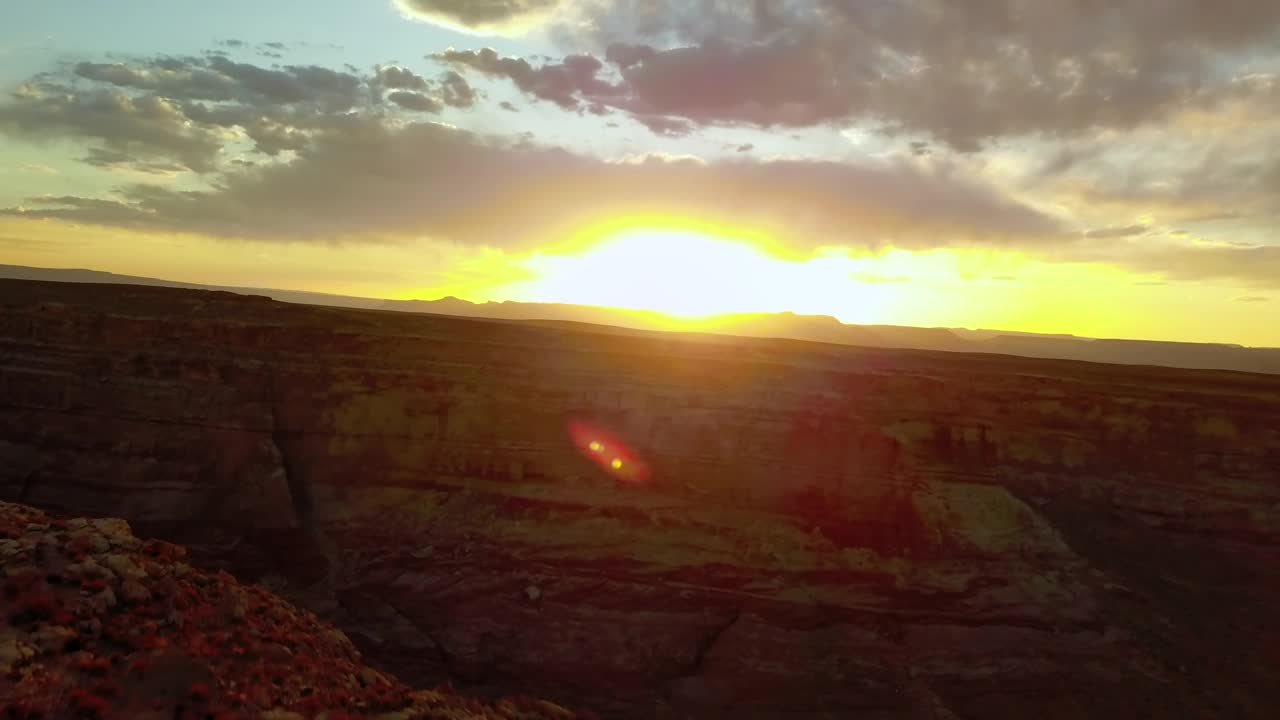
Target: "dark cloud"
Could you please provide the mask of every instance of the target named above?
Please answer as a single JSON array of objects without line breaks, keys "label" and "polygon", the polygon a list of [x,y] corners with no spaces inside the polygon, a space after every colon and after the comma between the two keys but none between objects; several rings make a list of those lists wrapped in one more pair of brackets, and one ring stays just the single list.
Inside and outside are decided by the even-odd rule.
[{"label": "dark cloud", "polygon": [[1141,234],[1147,230],[1147,226],[1140,224],[1134,224],[1123,226],[1114,226],[1094,229],[1084,232],[1084,237],[1091,239],[1101,239],[1126,237]]},{"label": "dark cloud", "polygon": [[418,93],[406,91],[394,91],[387,96],[388,100],[405,109],[419,112],[438,113],[444,108],[443,104],[434,98]]},{"label": "dark cloud", "polygon": [[502,101],[499,103],[499,107],[506,111],[515,112],[519,112],[519,109],[514,106],[511,102],[507,101]]},{"label": "dark cloud", "polygon": [[428,82],[421,76],[406,68],[393,65],[389,66],[380,66],[375,69],[374,83],[384,88],[422,91],[428,89]]},{"label": "dark cloud", "polygon": [[197,172],[213,170],[223,141],[213,129],[191,126],[178,105],[167,99],[152,95],[136,97],[110,91],[97,91],[81,94],[68,93],[59,88],[46,86],[22,88],[12,102],[0,106],[0,133],[31,139],[55,139],[72,136],[99,142],[104,151],[141,162],[171,161]]},{"label": "dark cloud", "polygon": [[1232,81],[1255,50],[1271,50],[1280,38],[1280,4],[1258,0],[1229,0],[1225,3],[1070,0],[1042,3],[1017,0],[954,2],[935,0],[773,2],[657,0],[581,1],[578,13],[557,32],[564,42],[596,46],[624,78],[625,93],[614,102],[636,112],[671,115],[705,125],[803,126],[864,120],[888,129],[927,133],[956,148],[972,152],[994,138],[1027,134],[1069,136],[1100,128],[1130,129],[1188,107],[1209,107],[1222,99],[1263,89]]},{"label": "dark cloud", "polygon": [[257,105],[307,104],[326,111],[348,110],[360,101],[364,80],[353,73],[345,73],[318,66],[287,66],[281,69],[271,69],[233,61],[222,55],[212,55],[204,58],[160,58],[128,63],[102,63],[80,62],[73,69],[78,77],[122,87],[146,91],[171,99],[239,102]]},{"label": "dark cloud", "polygon": [[43,196],[28,199],[18,208],[0,210],[0,214],[29,218],[48,219],[63,219],[74,217],[83,223],[131,229],[148,229],[154,227],[152,219],[143,211],[132,205],[117,201],[69,196]]},{"label": "dark cloud", "polygon": [[671,137],[679,137],[687,135],[693,132],[695,128],[694,124],[684,119],[662,115],[648,114],[633,114],[632,118],[650,130],[654,134]]},{"label": "dark cloud", "polygon": [[754,149],[754,145],[750,143],[745,143],[739,145],[735,148],[736,152],[748,152]]},{"label": "dark cloud", "polygon": [[561,237],[580,224],[629,212],[671,213],[731,223],[772,233],[800,250],[822,244],[923,247],[952,243],[1035,244],[1061,235],[1055,221],[942,164],[922,164],[901,160],[848,164],[798,160],[701,162],[693,159],[650,156],[610,162],[524,141],[500,141],[429,123],[389,126],[374,118],[352,118],[317,137],[310,147],[289,162],[236,171],[223,176],[213,191],[179,192],[155,186],[136,186],[121,190],[122,202],[42,199],[39,208],[5,211],[12,214],[265,240],[315,240],[419,234],[457,241],[499,246],[527,245]]},{"label": "dark cloud", "polygon": [[477,96],[475,91],[470,85],[465,78],[455,71],[449,70],[442,75],[440,80],[443,102],[451,107],[460,108],[468,108],[475,104]]},{"label": "dark cloud", "polygon": [[287,151],[304,151],[315,134],[333,128],[347,113],[439,112],[446,106],[466,109],[475,104],[478,94],[459,73],[446,69],[437,84],[402,66],[378,66],[371,74],[300,65],[265,68],[216,55],[201,57],[161,57],[111,63],[82,62],[72,66],[66,77],[45,73],[20,87],[0,109],[0,133],[27,139],[75,139],[92,145],[81,160],[94,167],[167,174],[183,168],[208,175],[218,170],[222,147],[239,136],[252,141],[254,151],[273,158]]},{"label": "dark cloud", "polygon": [[288,66],[279,70],[262,68],[248,63],[238,63],[221,56],[214,56],[207,60],[209,68],[237,82],[242,89],[256,96],[256,100],[272,104],[289,104],[308,103],[330,112],[346,110],[356,105],[362,98],[362,79],[353,74],[341,72],[318,66]]},{"label": "dark cloud", "polygon": [[615,95],[619,90],[597,76],[604,66],[598,59],[588,55],[570,55],[561,62],[534,67],[526,59],[500,56],[492,49],[486,48],[477,51],[452,49],[433,55],[433,58],[478,71],[487,75],[508,78],[523,92],[533,97],[553,103],[566,110],[578,110],[583,103],[583,98],[597,102]]},{"label": "dark cloud", "polygon": [[161,58],[132,64],[82,62],[75,65],[74,72],[77,76],[121,87],[148,91],[165,97],[197,100],[224,101],[234,99],[238,89],[236,80],[206,67],[204,59],[190,58]]},{"label": "dark cloud", "polygon": [[543,18],[563,4],[561,0],[394,0],[396,5],[409,16],[449,26],[494,33],[502,33],[519,29]]},{"label": "dark cloud", "polygon": [[830,86],[840,72],[828,54],[809,52],[807,48],[787,43],[740,46],[714,41],[701,45],[645,54],[629,48],[618,67],[628,92],[618,103],[633,112],[685,119],[700,124],[737,124],[799,126],[815,125],[847,117],[851,111],[850,99]]},{"label": "dark cloud", "polygon": [[81,161],[92,166],[108,169],[127,169],[140,172],[155,174],[165,174],[181,172],[188,168],[175,162],[163,161],[142,161],[133,155],[122,151],[96,147],[92,147]]},{"label": "dark cloud", "polygon": [[254,141],[255,150],[273,158],[284,151],[300,151],[306,148],[310,140],[307,130],[289,122],[284,122],[265,117],[260,117],[241,124],[246,135]]}]

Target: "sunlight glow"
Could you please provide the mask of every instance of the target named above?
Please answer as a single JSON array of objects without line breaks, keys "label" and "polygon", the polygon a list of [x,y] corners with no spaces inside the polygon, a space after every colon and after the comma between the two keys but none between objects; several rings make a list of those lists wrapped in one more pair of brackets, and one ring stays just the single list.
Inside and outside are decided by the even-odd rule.
[{"label": "sunlight glow", "polygon": [[[1136,333],[1107,308],[1139,301],[1133,274],[1106,264],[1036,261],[1017,251],[953,247],[916,251],[893,247],[876,253],[847,247],[819,247],[804,255],[785,248],[768,236],[745,229],[702,224],[678,218],[633,216],[582,230],[550,250],[522,257],[508,256],[519,279],[491,289],[490,298],[534,302],[552,302],[611,307],[653,313],[636,319],[645,328],[733,333],[734,326],[726,314],[791,312],[801,315],[825,315],[846,323],[1006,329],[1060,333],[1065,328],[1096,337],[1113,337]],[[1148,304],[1186,301],[1147,290]]]},{"label": "sunlight glow", "polygon": [[875,284],[859,282],[855,275],[864,263],[840,254],[817,255],[803,261],[777,258],[754,243],[685,229],[630,229],[613,234],[573,255],[534,254],[525,263],[536,279],[513,286],[509,294],[518,298],[661,311],[677,318],[692,319],[733,312],[772,312],[829,313],[838,306],[857,321],[878,318],[887,294],[877,291]]},{"label": "sunlight glow", "polygon": [[[1237,283],[1169,281],[1158,273],[1137,273],[1103,263],[1073,263],[1035,259],[1015,251],[956,247],[925,250],[890,249],[876,253],[852,248],[823,248],[801,255],[770,244],[770,238],[739,229],[674,221],[663,217],[632,217],[601,232],[576,234],[540,253],[457,247],[428,240],[356,245],[289,243],[236,244],[197,235],[127,231],[49,220],[0,217],[0,248],[7,264],[65,268],[70,257],[81,267],[195,283],[304,290],[378,298],[433,299],[451,295],[473,301],[567,302],[641,309],[628,318],[632,327],[735,333],[735,326],[712,316],[674,318],[658,311],[670,285],[686,282],[677,297],[690,297],[707,307],[734,312],[779,311],[832,316],[848,323],[981,328],[1161,340],[1216,342],[1231,340],[1257,346],[1280,346],[1279,323],[1258,323],[1258,314],[1242,312],[1236,298],[1245,293]],[[705,259],[727,244],[729,259],[715,272],[698,274],[680,253],[645,257],[640,238],[648,233],[666,239],[655,244],[669,254],[677,237],[688,237]],[[599,278],[600,251],[616,241],[629,242],[639,261],[625,267],[610,266],[608,280]],[[777,277],[759,277],[755,284],[725,275],[736,261],[757,269],[777,265]],[[725,285],[737,293],[723,303],[699,296]],[[598,455],[603,461],[613,457],[610,445]],[[794,298],[785,296],[787,287],[799,288]],[[574,288],[575,277],[583,277],[583,287]],[[136,254],[121,253],[127,244]]]}]

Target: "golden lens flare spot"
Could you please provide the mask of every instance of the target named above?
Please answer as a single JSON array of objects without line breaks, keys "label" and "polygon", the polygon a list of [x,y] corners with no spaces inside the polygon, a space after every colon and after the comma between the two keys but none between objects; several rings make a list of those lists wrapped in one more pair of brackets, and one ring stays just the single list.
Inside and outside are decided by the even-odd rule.
[{"label": "golden lens flare spot", "polygon": [[618,458],[614,458],[610,464],[613,469],[618,470],[622,468],[623,464],[622,460]]},{"label": "golden lens flare spot", "polygon": [[588,446],[591,451],[596,452],[600,452],[604,449],[602,444],[597,441],[591,441]]}]

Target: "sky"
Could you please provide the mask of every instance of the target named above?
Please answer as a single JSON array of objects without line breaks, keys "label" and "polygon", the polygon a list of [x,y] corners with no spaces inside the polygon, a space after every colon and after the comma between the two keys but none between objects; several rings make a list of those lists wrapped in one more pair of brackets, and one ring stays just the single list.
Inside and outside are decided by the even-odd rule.
[{"label": "sky", "polygon": [[397,298],[546,301],[657,309],[681,319],[723,312],[794,311],[863,322],[1280,346],[1280,84],[1280,4],[1265,0],[1116,0],[972,0],[349,0],[188,2],[184,0],[44,0],[0,5],[0,264],[94,269],[192,282]]}]

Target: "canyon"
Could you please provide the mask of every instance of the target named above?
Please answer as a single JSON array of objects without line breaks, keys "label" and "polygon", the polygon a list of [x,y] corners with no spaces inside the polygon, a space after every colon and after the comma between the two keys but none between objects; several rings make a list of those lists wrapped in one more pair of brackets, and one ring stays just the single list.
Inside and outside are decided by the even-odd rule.
[{"label": "canyon", "polygon": [[195,565],[270,589],[343,629],[370,663],[415,687],[444,682],[481,695],[528,694],[611,718],[883,718],[1272,717],[1280,699],[1280,376],[966,353],[873,348],[779,339],[667,333],[287,304],[263,297],[176,288],[0,280],[0,499],[69,514],[125,518],[138,534],[185,545]]}]

